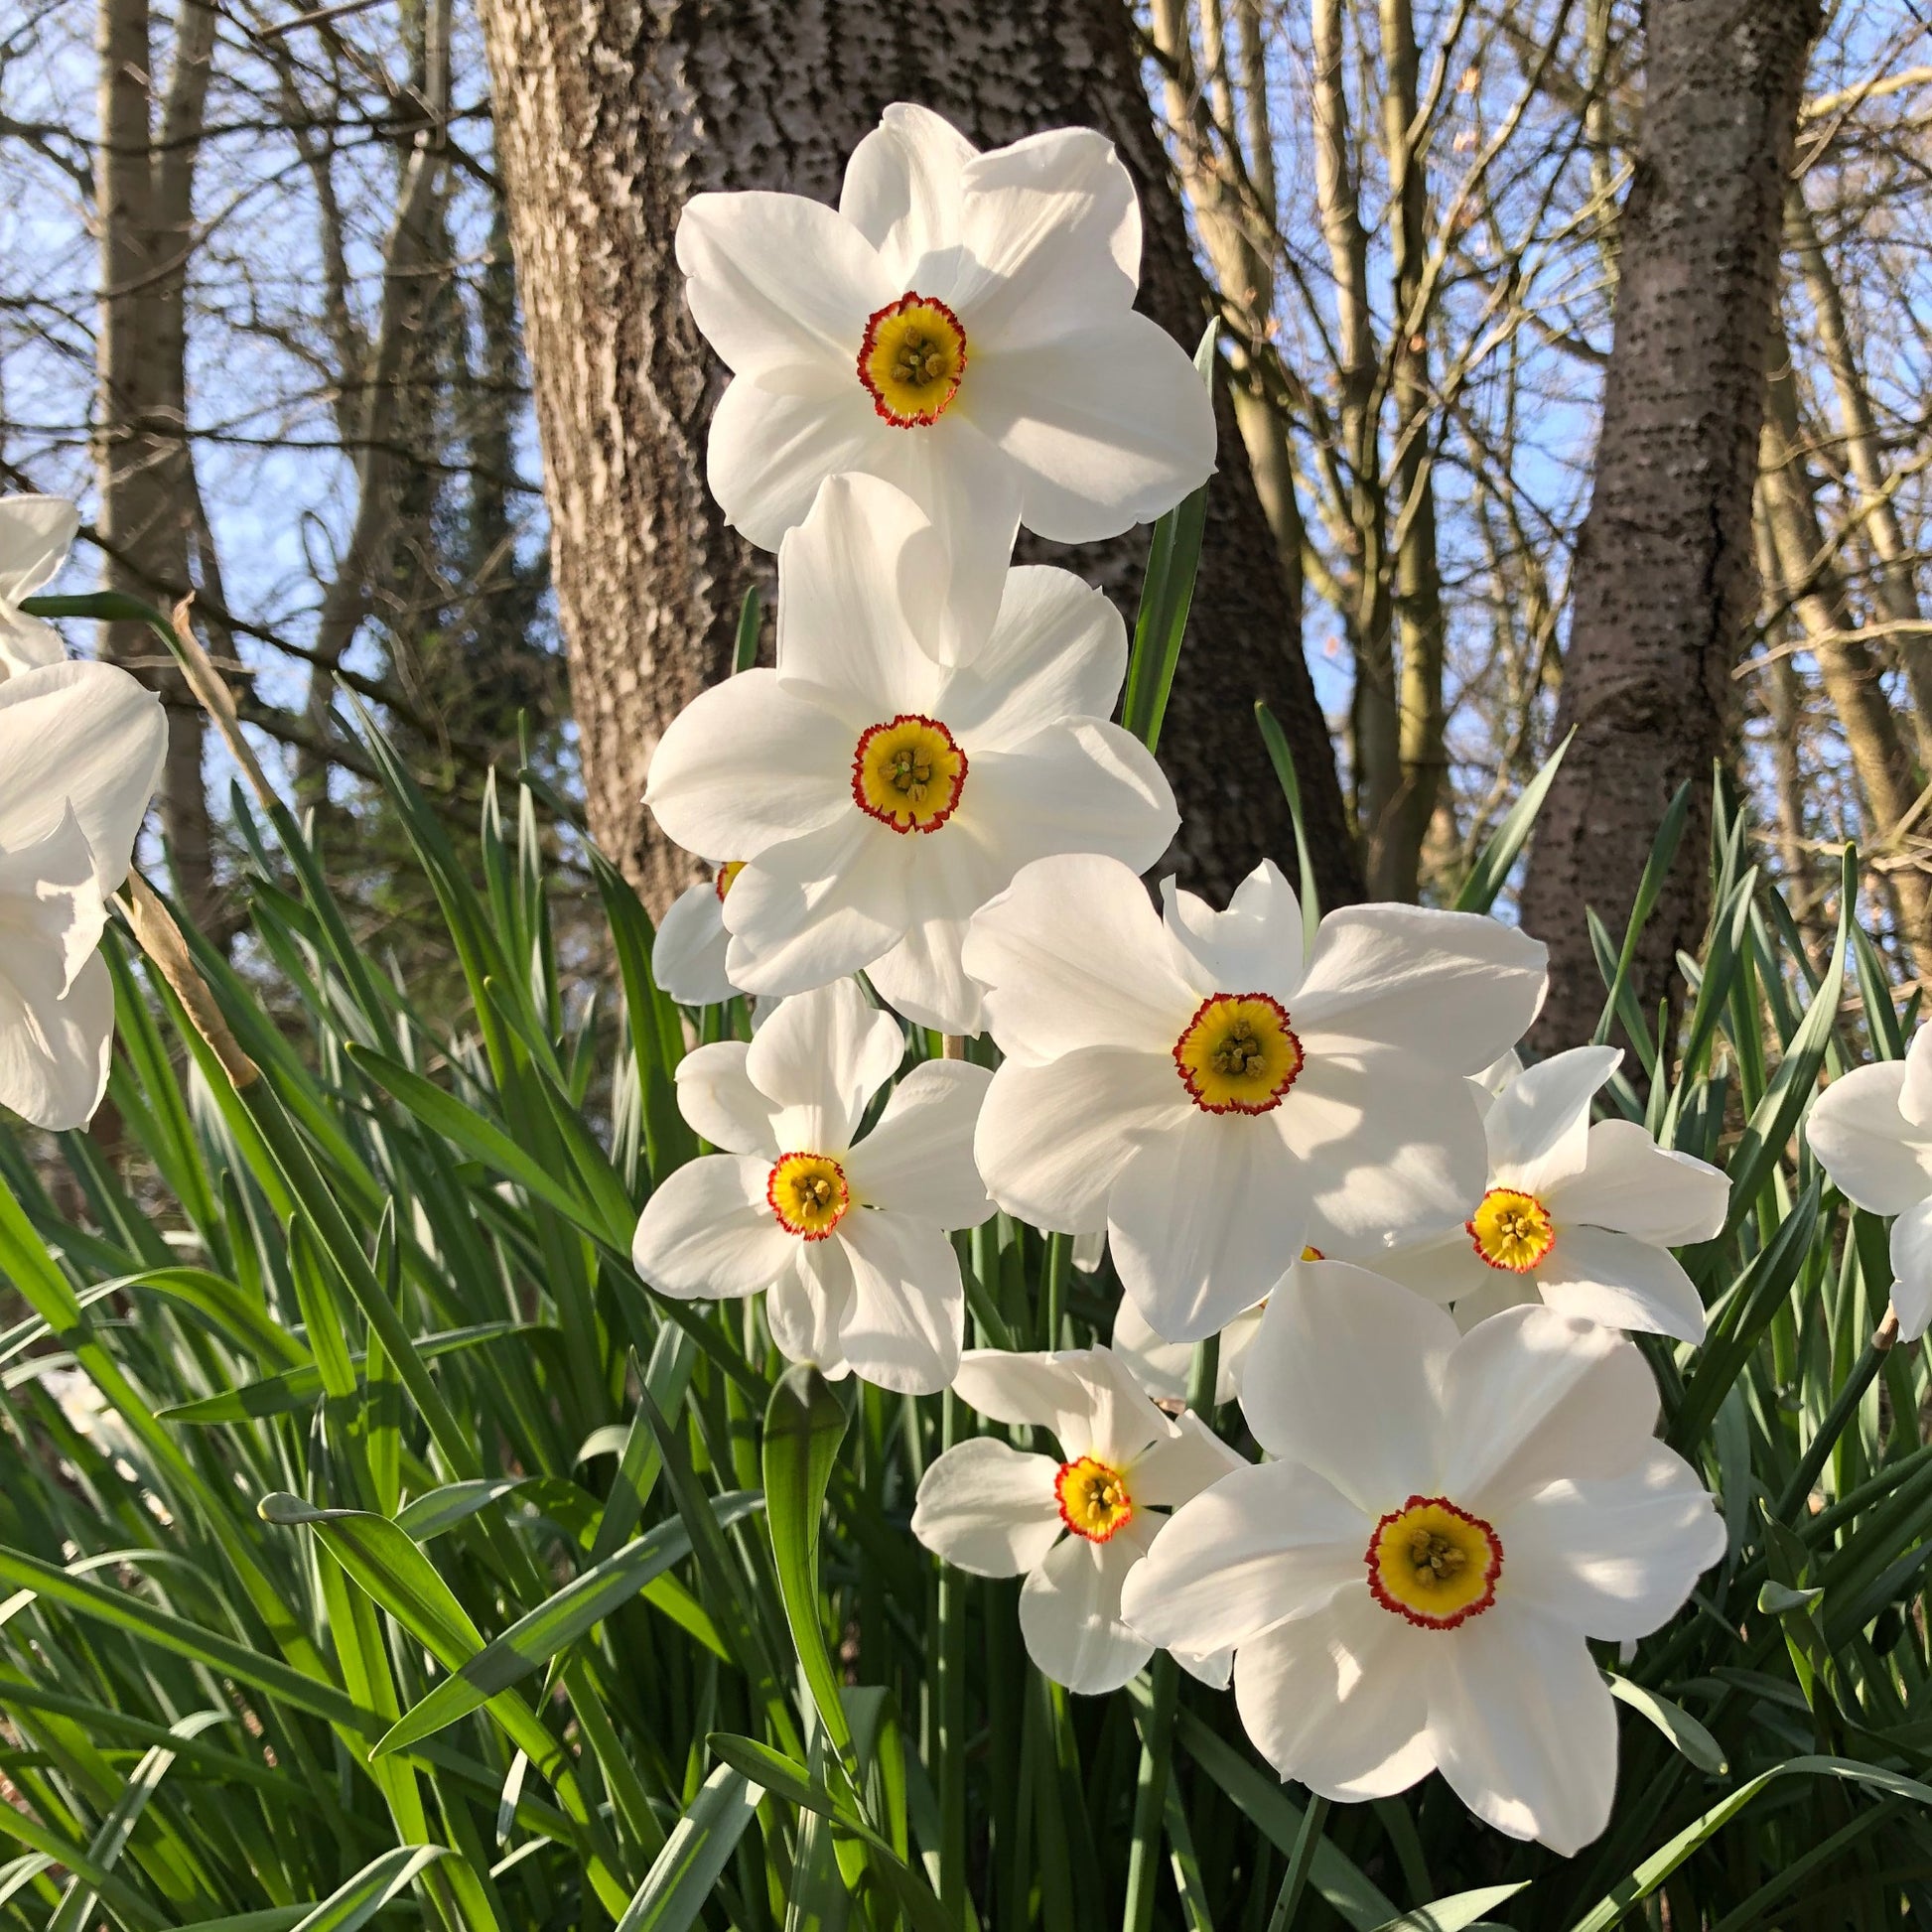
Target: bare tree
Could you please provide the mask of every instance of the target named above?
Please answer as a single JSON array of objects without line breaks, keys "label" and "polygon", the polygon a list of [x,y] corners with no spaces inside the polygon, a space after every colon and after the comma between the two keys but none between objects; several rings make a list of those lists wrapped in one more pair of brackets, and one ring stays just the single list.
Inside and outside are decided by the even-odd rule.
[{"label": "bare tree", "polygon": [[1678,785],[1692,783],[1694,807],[1677,862],[1636,957],[1634,989],[1645,1011],[1666,995],[1678,949],[1695,950],[1704,928],[1712,764],[1725,747],[1731,676],[1757,605],[1750,521],[1770,326],[1776,301],[1783,203],[1806,60],[1820,18],[1816,0],[1684,0],[1649,9],[1642,137],[1636,169],[1619,224],[1617,314],[1589,510],[1580,541],[1558,727],[1578,734],[1540,822],[1524,895],[1524,921],[1552,945],[1552,988],[1538,1034],[1552,1047],[1588,1037],[1603,997],[1581,907],[1591,904],[1615,933],[1628,913],[1654,834]]}]

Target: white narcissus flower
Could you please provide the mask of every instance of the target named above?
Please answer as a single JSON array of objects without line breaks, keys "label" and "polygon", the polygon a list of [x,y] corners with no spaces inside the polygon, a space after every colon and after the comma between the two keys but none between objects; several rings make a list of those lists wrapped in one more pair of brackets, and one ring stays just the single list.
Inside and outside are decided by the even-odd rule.
[{"label": "white narcissus flower", "polygon": [[799,196],[760,192],[697,195],[683,208],[675,248],[696,323],[734,374],[711,422],[707,479],[730,523],[767,550],[806,515],[820,482],[837,472],[876,475],[904,488],[949,529],[976,526],[1010,549],[1016,518],[1052,541],[1081,542],[1115,535],[1172,507],[1209,476],[1216,435],[1209,393],[1182,348],[1134,308],[1142,229],[1132,184],[1109,141],[1089,129],[1053,130],[981,155],[946,121],[922,107],[895,104],[851,155],[837,210]]},{"label": "white narcissus flower", "polygon": [[[919,1485],[911,1528],[921,1543],[958,1568],[987,1577],[1026,1576],[1018,1614],[1029,1654],[1042,1674],[1078,1693],[1099,1694],[1122,1687],[1146,1665],[1155,1647],[1124,1625],[1119,1614],[1123,1585],[1157,1542],[1171,1512],[1244,1464],[1191,1412],[1173,1421],[1158,1409],[1111,1350],[1097,1349],[1038,1354],[975,1350],[964,1355],[953,1389],[968,1405],[993,1421],[1051,1432],[1058,1453],[1024,1452],[993,1437],[973,1438],[946,1450],[929,1466]],[[1178,1661],[1208,1682],[1226,1683],[1226,1660],[1206,1645],[1175,1650]]]},{"label": "white narcissus flower", "polygon": [[646,1202],[632,1248],[640,1278],[659,1293],[685,1300],[740,1298],[769,1290],[764,1311],[774,1342],[791,1359],[814,1363],[833,1380],[849,1372],[897,1392],[933,1393],[949,1385],[959,1361],[964,1313],[963,1280],[947,1231],[976,1225],[994,1211],[973,1165],[970,1140],[989,1074],[966,1061],[926,1061],[901,1078],[870,1133],[855,1141],[869,1102],[897,1070],[905,1046],[900,1026],[848,980],[781,1003],[750,1042],[718,1042],[687,1053],[676,1069],[678,1104],[688,1124],[722,1151],[674,1170]]},{"label": "white narcissus flower", "polygon": [[1559,1311],[1616,1327],[1654,1332],[1697,1344],[1705,1333],[1705,1310],[1695,1287],[1669,1249],[1711,1239],[1723,1229],[1729,1186],[1724,1173],[1693,1156],[1659,1147],[1640,1124],[1614,1119],[1590,1125],[1590,1102],[1622,1057],[1612,1046],[1587,1046],[1561,1052],[1502,1081],[1484,1113],[1489,1172],[1482,1197],[1464,1223],[1430,1239],[1401,1246],[1372,1261],[1378,1271],[1438,1303],[1455,1303],[1457,1323],[1465,1328],[1507,1307],[1540,1300]]},{"label": "white narcissus flower", "polygon": [[1876,1215],[1895,1217],[1890,1231],[1891,1295],[1902,1341],[1918,1339],[1932,1323],[1932,1024],[1917,1030],[1903,1058],[1862,1066],[1839,1077],[1812,1103],[1804,1125],[1807,1143],[1833,1182],[1853,1204]]},{"label": "white narcissus flower", "polygon": [[0,499],[0,681],[24,671],[61,662],[66,651],[59,632],[47,621],[21,613],[19,605],[53,580],[65,562],[78,526],[78,513],[73,503],[53,496],[23,495]]},{"label": "white narcissus flower", "polygon": [[1168,884],[1164,921],[1130,869],[1105,857],[1058,857],[1032,865],[975,917],[963,956],[985,989],[985,1017],[1007,1059],[995,1076],[976,1138],[976,1155],[993,1198],[1019,1219],[1078,1235],[1104,1227],[1125,1292],[1157,1334],[1179,1343],[1213,1333],[1265,1297],[1304,1244],[1343,1253],[1390,1235],[1422,1235],[1462,1217],[1481,1193],[1485,1158],[1473,1074],[1523,1034],[1546,987],[1544,946],[1488,917],[1379,903],[1329,913],[1305,960],[1301,908],[1281,872],[1267,861],[1244,881],[1224,913]]},{"label": "white narcissus flower", "polygon": [[712,877],[691,886],[671,903],[656,931],[651,954],[652,982],[679,1005],[698,1007],[727,1003],[741,990],[732,985],[727,972],[728,933],[724,921],[724,901],[738,873],[743,869],[742,862],[728,862],[716,868]]},{"label": "white narcissus flower", "polygon": [[1157,859],[1178,823],[1170,786],[1141,742],[1107,720],[1126,671],[1125,627],[1109,600],[1069,573],[1041,566],[1007,570],[1005,552],[978,558],[975,603],[948,597],[953,544],[905,494],[870,477],[834,477],[781,550],[776,668],[747,670],[702,693],[668,728],[651,760],[645,799],[668,836],[695,853],[730,853],[745,862],[723,903],[729,981],[749,993],[794,994],[864,969],[882,997],[914,1022],[958,1035],[980,1031],[979,990],[959,961],[968,918],[1028,862],[1058,851],[1105,852],[1140,868]]},{"label": "white narcissus flower", "polygon": [[1150,1642],[1234,1648],[1233,1686],[1244,1728],[1281,1775],[1339,1801],[1389,1797],[1439,1769],[1466,1806],[1497,1829],[1571,1855],[1601,1832],[1610,1814],[1618,1756],[1612,1699],[1586,1642],[1643,1637],[1670,1619],[1725,1546],[1724,1526],[1693,1468],[1651,1437],[1658,1407],[1655,1383],[1637,1347],[1617,1331],[1537,1306],[1506,1311],[1460,1336],[1449,1315],[1394,1284],[1339,1262],[1305,1267],[1297,1293],[1272,1300],[1249,1364],[1241,1405],[1256,1438],[1276,1460],[1242,1469],[1178,1512],[1127,1587],[1122,1614]]},{"label": "white narcissus flower", "polygon": [[108,1076],[114,1009],[111,977],[98,952],[108,897],[125,878],[136,838],[159,778],[166,747],[166,722],[158,700],[125,671],[95,662],[66,661],[12,675],[0,684],[0,1103],[36,1126],[63,1131],[84,1125],[98,1104]]}]

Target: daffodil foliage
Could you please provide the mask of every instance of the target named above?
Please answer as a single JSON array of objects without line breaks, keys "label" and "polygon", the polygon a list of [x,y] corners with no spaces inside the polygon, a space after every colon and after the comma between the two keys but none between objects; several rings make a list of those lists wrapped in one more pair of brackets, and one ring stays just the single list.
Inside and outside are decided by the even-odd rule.
[{"label": "daffodil foliage", "polygon": [[[678,237],[694,318],[734,373],[712,433],[711,482],[741,531],[778,553],[776,657],[708,691],[656,747],[646,801],[695,879],[660,925],[530,781],[457,838],[365,718],[359,740],[437,895],[469,1003],[429,1012],[345,917],[302,821],[271,796],[236,799],[251,919],[231,957],[141,908],[110,917],[159,741],[117,672],[62,662],[33,598],[70,525],[44,507],[17,512],[18,567],[0,583],[0,1095],[29,1125],[0,1135],[5,1482],[0,1485],[0,1926],[304,1932],[406,1920],[453,1932],[574,1927],[1092,1932],[1899,1925],[1932,1911],[1932,1657],[1918,1592],[1932,1529],[1921,1335],[1932,1308],[1932,1052],[1858,925],[1850,857],[1832,944],[1808,946],[1723,795],[1710,854],[1681,853],[1675,806],[1650,861],[1712,867],[1712,936],[1662,1017],[1627,993],[1638,932],[1594,929],[1605,987],[1597,1036],[1523,1055],[1546,987],[1543,946],[1490,909],[1534,819],[1534,786],[1449,906],[1315,906],[1291,855],[1261,863],[1222,906],[1167,877],[1177,814],[1154,755],[1213,456],[1205,373],[1133,312],[1139,217],[1108,144],[1074,131],[980,155],[930,113],[896,107],[854,156],[837,209],[778,195],[699,197]],[[1138,626],[1068,569],[1011,563],[1016,532],[1082,540],[1160,516]],[[560,968],[553,908],[595,891],[611,940],[602,998]]]}]

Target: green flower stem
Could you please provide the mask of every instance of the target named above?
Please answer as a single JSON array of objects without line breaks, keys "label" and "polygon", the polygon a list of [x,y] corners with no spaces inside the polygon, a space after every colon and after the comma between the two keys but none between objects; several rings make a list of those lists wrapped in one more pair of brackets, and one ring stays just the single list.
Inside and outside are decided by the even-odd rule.
[{"label": "green flower stem", "polygon": [[[938,1587],[938,1648],[936,1673],[938,1713],[940,1836],[939,1857],[939,1893],[942,1910],[951,1921],[963,1927],[970,1923],[966,1871],[966,1659],[965,1628],[967,1577],[949,1564],[941,1566]],[[941,1397],[941,1450],[960,1441],[961,1401],[949,1388]]]},{"label": "green flower stem", "polygon": [[1040,1348],[1051,1352],[1059,1347],[1062,1315],[1071,1267],[1072,1236],[1056,1232],[1047,1236],[1041,1302]]},{"label": "green flower stem", "polygon": [[1328,1799],[1311,1793],[1275,1907],[1269,1921],[1268,1932],[1289,1932],[1311,1868],[1316,1849],[1320,1842],[1329,1804]]},{"label": "green flower stem", "polygon": [[[1171,1652],[1160,1651],[1151,1664],[1152,1705],[1143,1731],[1143,1747],[1138,1774],[1122,1932],[1149,1932],[1152,1922],[1166,1808],[1173,1730],[1179,1690],[1179,1668]],[[1190,1370],[1189,1406],[1205,1423],[1211,1420],[1218,1369],[1219,1338],[1217,1334],[1195,1344]]]},{"label": "green flower stem", "polygon": [[1773,1513],[1781,1521],[1789,1522],[1796,1512],[1803,1510],[1813,1485],[1840,1437],[1849,1426],[1867,1387],[1876,1376],[1895,1343],[1899,1326],[1896,1310],[1888,1307],[1885,1316],[1838,1393],[1791,1479],[1778,1499]]}]

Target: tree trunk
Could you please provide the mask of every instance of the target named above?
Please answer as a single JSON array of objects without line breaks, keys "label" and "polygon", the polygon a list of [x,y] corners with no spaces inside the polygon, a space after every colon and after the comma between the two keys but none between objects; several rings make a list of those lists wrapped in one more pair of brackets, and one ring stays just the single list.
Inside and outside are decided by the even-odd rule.
[{"label": "tree trunk", "polygon": [[[927,103],[987,147],[1056,124],[1093,124],[1114,139],[1141,193],[1146,230],[1141,305],[1190,348],[1206,321],[1205,297],[1141,81],[1128,11],[1120,0],[1020,0],[992,11],[972,0],[931,0],[913,16],[846,0],[747,0],[729,9],[636,6],[633,0],[484,0],[482,9],[544,457],[554,578],[570,660],[592,833],[659,911],[697,869],[653,832],[639,803],[650,753],[671,717],[728,668],[739,604],[748,583],[768,580],[770,563],[726,529],[702,480],[705,431],[724,378],[689,318],[671,251],[678,211],[693,192],[758,187],[835,199],[846,156],[895,97]],[[1162,746],[1184,819],[1176,850],[1183,875],[1211,895],[1226,894],[1262,854],[1292,851],[1288,815],[1250,715],[1255,698],[1267,699],[1291,739],[1324,900],[1359,894],[1330,747],[1240,436],[1223,394],[1219,461],[1190,634]],[[1052,555],[1131,601],[1145,537]]]},{"label": "tree trunk", "polygon": [[1731,668],[1756,607],[1751,516],[1770,326],[1775,312],[1783,196],[1807,52],[1819,20],[1818,0],[1675,0],[1648,8],[1645,108],[1639,155],[1620,224],[1620,284],[1591,505],[1580,537],[1558,731],[1578,734],[1541,816],[1523,900],[1524,924],[1551,945],[1552,989],[1535,1036],[1542,1051],[1587,1039],[1604,998],[1584,915],[1590,904],[1619,938],[1656,829],[1678,785],[1689,779],[1694,803],[1677,860],[1635,956],[1634,990],[1640,1010],[1651,1012],[1670,989],[1677,949],[1696,950],[1706,925],[1712,767],[1725,743]]},{"label": "tree trunk", "polygon": [[[100,134],[95,165],[100,256],[100,324],[97,342],[97,532],[105,554],[102,588],[167,605],[192,581],[188,561],[196,530],[196,492],[186,434],[185,365],[186,266],[192,239],[192,187],[213,48],[215,10],[204,0],[190,0],[181,10],[171,81],[162,104],[162,140],[155,143],[149,0],[101,0],[97,23]],[[161,642],[139,621],[102,625],[102,655],[131,669],[160,694],[168,710],[169,742],[160,788],[162,819],[177,891],[199,923],[220,937],[210,825],[202,771],[203,719]]]}]

